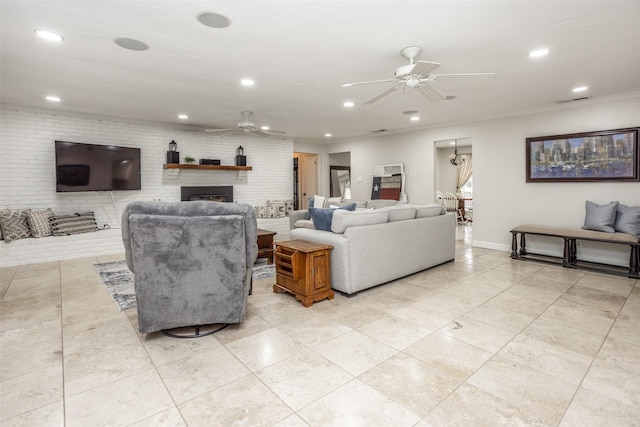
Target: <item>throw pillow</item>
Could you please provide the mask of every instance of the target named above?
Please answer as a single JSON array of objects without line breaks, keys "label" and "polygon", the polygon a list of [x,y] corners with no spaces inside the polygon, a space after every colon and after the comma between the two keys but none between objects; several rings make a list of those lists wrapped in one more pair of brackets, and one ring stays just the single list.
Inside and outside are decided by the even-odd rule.
[{"label": "throw pillow", "polygon": [[276,212],[276,216],[273,217],[269,216],[272,218],[283,218],[286,216],[286,212],[285,201],[283,200],[268,200],[267,203],[267,208],[272,207],[274,208]]},{"label": "throw pillow", "polygon": [[614,227],[615,231],[635,235],[640,237],[640,206],[630,207],[625,205],[619,204],[617,210],[615,225]]},{"label": "throw pillow", "polygon": [[257,218],[262,219],[267,218],[267,207],[265,206],[256,206],[255,209]]},{"label": "throw pillow", "polygon": [[53,235],[69,235],[95,231],[97,231],[97,226],[93,212],[85,212],[83,213],[78,213],[70,215],[53,215],[50,220]]},{"label": "throw pillow", "polygon": [[275,218],[279,218],[279,214],[278,210],[275,206],[271,206],[267,205],[266,210],[267,208],[267,218],[273,219]]},{"label": "throw pillow", "polygon": [[36,210],[38,211],[31,210],[27,212],[27,218],[31,233],[33,237],[37,238],[44,237],[52,235],[52,231],[50,222],[49,218],[55,213],[49,208],[44,210]]},{"label": "throw pillow", "polygon": [[[314,195],[313,200],[313,207],[316,208],[328,208],[327,197],[316,195]],[[311,205],[312,204],[308,205],[311,206]]]},{"label": "throw pillow", "polygon": [[585,205],[586,211],[585,223],[582,229],[606,232],[612,233],[615,232],[614,226],[616,219],[617,210],[619,203],[617,202],[611,202],[606,205],[598,205],[587,200]]},{"label": "throw pillow", "polygon": [[9,243],[11,241],[30,237],[31,234],[27,219],[27,214],[28,210],[2,210],[0,213],[0,225],[5,242]]},{"label": "throw pillow", "polygon": [[314,227],[317,230],[327,231],[331,231],[331,226],[333,214],[336,210],[340,210],[355,211],[355,204],[351,204],[351,205],[335,209],[328,208],[326,209],[317,208],[313,207],[309,208]]}]

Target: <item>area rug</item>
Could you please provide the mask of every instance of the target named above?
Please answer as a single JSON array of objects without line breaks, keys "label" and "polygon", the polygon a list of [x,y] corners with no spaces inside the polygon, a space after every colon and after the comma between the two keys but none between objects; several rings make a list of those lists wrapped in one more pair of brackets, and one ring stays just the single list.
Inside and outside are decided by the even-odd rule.
[{"label": "area rug", "polygon": [[[107,290],[120,310],[127,310],[136,308],[136,299],[134,285],[134,274],[127,268],[126,260],[111,262],[94,264],[95,269]],[[275,265],[268,265],[266,259],[259,259],[255,264],[253,270],[253,280],[259,280],[271,277],[275,275]]]}]

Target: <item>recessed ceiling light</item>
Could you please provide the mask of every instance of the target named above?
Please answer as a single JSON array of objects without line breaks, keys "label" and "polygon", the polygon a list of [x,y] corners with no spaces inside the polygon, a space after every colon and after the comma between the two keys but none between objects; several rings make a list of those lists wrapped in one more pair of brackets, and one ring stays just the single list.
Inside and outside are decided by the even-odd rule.
[{"label": "recessed ceiling light", "polygon": [[265,130],[266,131],[270,129],[270,127],[268,126],[261,126],[261,130]]},{"label": "recessed ceiling light", "polygon": [[347,108],[350,108],[354,106],[355,105],[353,101],[348,101],[344,102],[343,106]]},{"label": "recessed ceiling light", "polygon": [[143,42],[138,40],[124,37],[114,39],[114,42],[121,47],[130,50],[141,51],[148,50],[149,46]]},{"label": "recessed ceiling light", "polygon": [[51,102],[60,102],[61,100],[58,96],[50,95],[48,96],[46,96],[45,99]]},{"label": "recessed ceiling light", "polygon": [[253,86],[255,84],[254,80],[250,79],[242,79],[241,81],[241,85],[246,86]]},{"label": "recessed ceiling light", "polygon": [[332,135],[331,133],[326,133],[324,136],[328,138],[333,136]]},{"label": "recessed ceiling light", "polygon": [[588,90],[588,86],[581,86],[579,87],[575,87],[573,90],[572,88],[572,92],[582,92]]},{"label": "recessed ceiling light", "polygon": [[227,16],[220,14],[216,12],[200,12],[197,16],[197,20],[204,25],[209,27],[216,28],[226,28],[231,24],[231,20]]},{"label": "recessed ceiling light", "polygon": [[179,113],[178,118],[184,120],[188,119],[188,115],[186,114],[180,114]]},{"label": "recessed ceiling light", "polygon": [[65,40],[62,36],[52,32],[44,30],[36,29],[35,28],[34,33],[37,35],[42,38],[50,41],[54,41],[59,42]]},{"label": "recessed ceiling light", "polygon": [[450,142],[450,145],[455,145],[456,144],[455,140],[454,142]]},{"label": "recessed ceiling light", "polygon": [[547,55],[549,52],[549,50],[545,48],[541,48],[543,49],[538,49],[533,51],[529,53],[529,56],[534,58],[537,57],[541,57]]},{"label": "recessed ceiling light", "polygon": [[412,121],[418,121],[420,120],[419,116],[413,116],[409,119]]}]

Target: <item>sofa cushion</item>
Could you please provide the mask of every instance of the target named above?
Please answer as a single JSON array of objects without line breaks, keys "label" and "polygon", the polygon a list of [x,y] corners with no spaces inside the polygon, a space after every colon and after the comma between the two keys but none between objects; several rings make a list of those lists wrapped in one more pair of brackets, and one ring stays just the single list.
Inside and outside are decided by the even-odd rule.
[{"label": "sofa cushion", "polygon": [[619,202],[611,202],[606,205],[598,205],[587,200],[585,204],[586,214],[584,225],[581,229],[615,233],[614,225],[616,221],[616,215]]},{"label": "sofa cushion", "polygon": [[412,206],[404,205],[396,205],[379,209],[379,211],[383,210],[389,212],[389,217],[388,222],[394,222],[398,221],[411,220],[416,218],[416,208]]},{"label": "sofa cushion", "polygon": [[331,229],[334,233],[341,234],[345,232],[347,228],[352,227],[376,224],[384,223],[388,222],[389,216],[389,211],[382,211],[352,212],[337,210],[334,214]]},{"label": "sofa cushion", "polygon": [[313,221],[313,225],[316,230],[331,231],[332,223],[332,219],[334,212],[340,210],[351,211],[355,211],[355,204],[351,204],[351,205],[335,209],[327,208],[329,209],[324,209],[312,207],[308,208],[311,215],[311,220]]},{"label": "sofa cushion", "polygon": [[617,208],[617,213],[614,227],[615,231],[635,235],[640,237],[640,206],[630,207],[625,205],[619,204]]},{"label": "sofa cushion", "polygon": [[367,203],[366,207],[368,208],[373,207],[377,209],[389,206],[393,206],[397,204],[397,200],[376,199],[374,200],[368,200]]},{"label": "sofa cushion", "polygon": [[417,207],[416,212],[416,218],[423,218],[436,216],[446,214],[446,209],[442,206],[438,204],[434,203],[426,205]]},{"label": "sofa cushion", "polygon": [[314,225],[312,220],[303,219],[299,219],[301,220],[297,220],[294,224],[294,227],[299,228],[305,228],[314,229]]}]

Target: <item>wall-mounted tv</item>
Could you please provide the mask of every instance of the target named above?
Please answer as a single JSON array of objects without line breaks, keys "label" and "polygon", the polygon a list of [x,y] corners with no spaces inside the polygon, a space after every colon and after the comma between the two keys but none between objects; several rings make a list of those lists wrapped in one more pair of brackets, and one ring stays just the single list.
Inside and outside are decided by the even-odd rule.
[{"label": "wall-mounted tv", "polygon": [[102,145],[59,141],[55,141],[56,177],[56,192],[63,192],[137,190],[141,190],[141,171],[140,148],[123,147],[111,145]]}]

